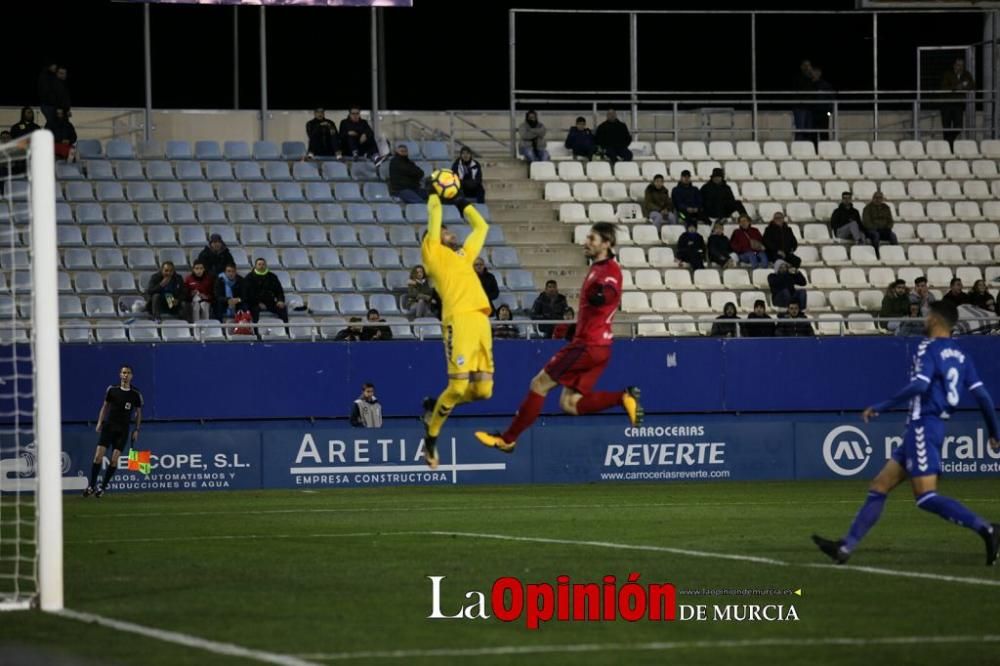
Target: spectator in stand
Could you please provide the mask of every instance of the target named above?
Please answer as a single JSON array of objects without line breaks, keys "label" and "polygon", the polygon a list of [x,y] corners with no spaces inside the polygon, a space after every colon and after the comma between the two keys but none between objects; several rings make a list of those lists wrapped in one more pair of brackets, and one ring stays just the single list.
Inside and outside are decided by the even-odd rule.
[{"label": "spectator in stand", "polygon": [[436,316],[433,307],[434,291],[428,280],[423,265],[417,265],[411,269],[407,287],[407,294],[404,300],[404,306],[410,319]]},{"label": "spectator in stand", "polygon": [[[565,296],[559,293],[557,282],[553,280],[548,280],[545,285],[545,289],[535,300],[530,312],[530,319],[535,320],[561,320],[569,307]],[[538,326],[540,332],[544,338],[551,338],[554,326],[550,324],[543,324]]]},{"label": "spectator in stand", "polygon": [[987,289],[986,282],[981,279],[975,281],[973,286],[969,293],[969,304],[979,308],[992,310],[993,306],[987,307],[987,303],[994,300],[992,296]]},{"label": "spectator in stand", "polygon": [[[234,318],[237,311],[244,308],[242,299],[243,287],[243,277],[238,274],[237,269],[234,263],[228,263],[216,279],[214,299],[215,309],[215,318],[222,322],[229,318]],[[204,263],[199,259],[196,263]]]},{"label": "spectator in stand", "polygon": [[808,103],[810,94],[813,90],[812,65],[810,60],[801,60],[799,72],[795,88],[800,94],[793,110],[793,119],[795,130],[794,141],[814,141],[813,135],[810,131],[812,127],[813,115]]},{"label": "spectator in stand", "polygon": [[422,181],[424,177],[424,171],[409,158],[407,144],[399,144],[396,149],[396,153],[389,163],[389,178],[388,187],[390,194],[406,203],[423,203],[427,201],[428,194],[422,189]]},{"label": "spectator in stand", "polygon": [[797,268],[801,265],[801,259],[794,253],[797,248],[798,243],[792,230],[786,223],[785,213],[778,211],[773,216],[763,235],[763,242],[769,261],[774,262],[782,260]]},{"label": "spectator in stand", "polygon": [[12,139],[16,139],[34,132],[40,128],[34,121],[34,113],[32,107],[26,106],[21,109],[20,120],[11,127],[10,134]]},{"label": "spectator in stand", "polygon": [[840,204],[834,211],[830,220],[831,231],[836,239],[852,241],[856,244],[864,243],[865,236],[862,231],[862,221],[860,212],[853,206],[852,195],[851,191],[844,191]]},{"label": "spectator in stand", "polygon": [[497,279],[494,274],[488,271],[484,259],[479,255],[473,263],[473,267],[480,280],[483,290],[491,304],[491,309],[495,309],[493,305],[494,301],[498,298],[500,293]]},{"label": "spectator in stand", "polygon": [[563,316],[564,323],[555,325],[552,334],[552,339],[558,339],[571,340],[574,338],[576,330],[576,316],[572,307],[568,307]]},{"label": "spectator in stand", "polygon": [[914,288],[909,296],[911,303],[919,304],[922,317],[926,317],[930,312],[929,308],[930,304],[936,301],[935,296],[929,292],[927,277],[920,276],[914,280]]},{"label": "spectator in stand", "polygon": [[53,134],[55,147],[54,148],[56,158],[63,161],[76,162],[76,156],[75,145],[77,141],[77,134],[73,125],[69,119],[70,114],[68,110],[60,107],[55,109],[55,118],[46,124],[46,129],[50,130]]},{"label": "spectator in stand", "polygon": [[812,87],[816,94],[815,102],[812,106],[812,125],[818,131],[810,138],[816,145],[820,141],[825,141],[829,139],[830,120],[833,108],[832,101],[834,93],[833,86],[822,77],[822,69],[813,66],[811,74]]},{"label": "spectator in stand", "polygon": [[146,310],[150,313],[156,322],[160,322],[166,313],[189,321],[191,316],[187,313],[184,281],[176,272],[174,264],[170,260],[162,263],[160,270],[149,278],[146,290],[147,302]]},{"label": "spectator in stand", "polygon": [[713,227],[707,243],[707,250],[708,258],[711,263],[716,264],[723,268],[730,268],[736,265],[739,259],[733,250],[730,241],[724,234],[724,225],[720,222],[716,222]]},{"label": "spectator in stand", "polygon": [[459,158],[452,164],[452,171],[458,175],[462,184],[462,193],[466,199],[485,204],[485,190],[483,184],[483,175],[482,168],[479,162],[473,159],[471,150],[464,145],[460,151]]},{"label": "spectator in stand", "polygon": [[608,109],[606,116],[606,120],[597,127],[596,140],[598,145],[612,165],[619,161],[630,161],[634,158],[629,148],[632,141],[632,137],[625,123],[619,120],[616,113],[613,109]]},{"label": "spectator in stand", "polygon": [[796,267],[783,260],[778,260],[775,264],[775,271],[768,276],[768,283],[771,293],[771,300],[775,307],[789,307],[791,303],[796,303],[800,310],[805,310],[807,299],[806,290],[795,288],[806,286],[805,276],[798,272]]},{"label": "spectator in stand", "polygon": [[899,323],[895,333],[897,336],[918,337],[923,337],[925,334],[925,315],[921,315],[921,308],[919,303],[911,301],[908,304],[908,311],[905,320]]},{"label": "spectator in stand", "polygon": [[[493,335],[494,339],[519,339],[521,334],[517,326],[511,323],[495,323],[493,326]],[[511,322],[513,318],[510,307],[506,304],[501,304],[496,310],[496,322]]]},{"label": "spectator in stand", "polygon": [[196,260],[192,267],[192,273],[187,276],[184,281],[189,310],[192,323],[210,319],[212,314],[216,282],[217,278],[207,273],[204,264]]},{"label": "spectator in stand", "polygon": [[805,337],[814,336],[815,332],[811,323],[807,321],[802,321],[808,319],[802,311],[798,302],[793,302],[788,305],[787,312],[779,314],[776,330],[776,335],[780,337]]},{"label": "spectator in stand", "polygon": [[521,155],[527,162],[542,161],[547,161],[551,158],[545,147],[545,138],[547,131],[545,125],[538,121],[537,114],[534,110],[529,110],[525,116],[525,120],[519,127],[519,151]]},{"label": "spectator in stand", "polygon": [[742,216],[748,213],[740,200],[736,200],[731,188],[725,180],[724,169],[714,167],[710,180],[701,187],[700,192],[704,213],[709,219],[716,220],[731,217],[735,212]]},{"label": "spectator in stand", "polygon": [[894,331],[899,327],[899,322],[888,322],[884,319],[894,319],[908,317],[910,310],[910,300],[905,281],[898,279],[890,284],[883,298],[879,314],[881,327],[890,331]]},{"label": "spectator in stand", "polygon": [[348,326],[337,333],[335,337],[335,341],[342,341],[355,342],[363,340],[363,335],[364,329],[361,324],[362,320],[359,316],[354,316],[349,319]]},{"label": "spectator in stand", "polygon": [[703,209],[703,204],[700,190],[691,183],[691,174],[689,170],[682,170],[681,179],[673,189],[671,195],[673,205],[679,220],[684,224],[689,219],[698,222],[709,223]]},{"label": "spectator in stand", "polygon": [[[761,323],[748,324],[743,327],[743,335],[746,337],[774,337],[775,333],[775,327],[770,317],[766,312],[766,301],[757,299],[754,303],[753,311],[748,315],[747,320],[761,321]],[[768,320],[768,323],[764,323],[763,320]]]},{"label": "spectator in stand", "polygon": [[690,219],[686,224],[686,230],[678,239],[676,249],[676,257],[681,261],[689,265],[692,271],[696,270],[700,270],[704,268],[705,253],[705,244],[704,240],[697,230],[697,223]]},{"label": "spectator in stand", "polygon": [[200,252],[196,260],[204,265],[207,273],[212,276],[218,276],[231,264],[235,265],[235,261],[230,251],[219,234],[211,234],[208,245]]},{"label": "spectator in stand", "polygon": [[951,280],[949,291],[945,293],[941,300],[950,302],[957,307],[971,303],[970,295],[964,292],[962,280],[956,277]]},{"label": "spectator in stand", "polygon": [[350,422],[353,427],[364,428],[381,428],[383,423],[381,405],[375,395],[375,385],[369,382],[364,384],[361,395],[354,401],[350,418]]},{"label": "spectator in stand", "polygon": [[574,158],[582,158],[586,160],[591,160],[597,151],[597,147],[595,138],[592,132],[586,125],[586,119],[582,116],[576,118],[575,126],[570,128],[565,141],[564,147],[572,151]]},{"label": "spectator in stand", "polygon": [[677,217],[674,211],[672,199],[669,190],[665,187],[664,178],[661,174],[656,174],[652,182],[646,187],[642,207],[643,213],[658,230],[665,223],[673,224],[677,222]]},{"label": "spectator in stand", "polygon": [[306,123],[306,132],[308,140],[307,160],[316,157],[331,157],[342,158],[338,128],[335,122],[325,117],[325,109],[317,108],[314,112],[314,118]]},{"label": "spectator in stand", "polygon": [[259,320],[261,311],[266,310],[278,316],[284,323],[288,324],[288,314],[283,287],[275,274],[269,270],[265,258],[256,258],[254,268],[243,280],[243,298],[252,316],[252,321],[256,324]]},{"label": "spectator in stand", "polygon": [[368,122],[361,117],[361,109],[357,106],[351,106],[347,117],[340,124],[339,130],[340,136],[340,149],[346,155],[354,159],[366,157],[380,163],[379,150],[374,132]]},{"label": "spectator in stand", "polygon": [[880,244],[884,242],[894,245],[898,243],[896,235],[892,231],[893,221],[891,208],[885,203],[883,193],[877,190],[873,195],[871,202],[864,207],[862,215],[862,222],[865,234],[873,245],[878,256]]},{"label": "spectator in stand", "polygon": [[723,313],[717,317],[710,331],[710,336],[715,337],[739,337],[739,330],[738,317],[735,304],[730,302],[724,305]]},{"label": "spectator in stand", "polygon": [[975,89],[975,82],[971,74],[966,70],[964,58],[958,58],[953,61],[951,69],[947,70],[942,77],[940,88],[951,93],[943,96],[946,100],[941,105],[942,126],[944,139],[952,146],[963,130],[966,104],[968,93]]},{"label": "spectator in stand", "polygon": [[738,221],[738,227],[730,237],[730,244],[739,259],[740,263],[749,265],[752,269],[769,267],[769,262],[761,233],[751,225],[750,216],[741,216]]},{"label": "spectator in stand", "polygon": [[39,74],[37,86],[40,109],[48,124],[54,120],[56,106],[53,99],[52,89],[58,68],[57,64],[53,63],[43,67]]},{"label": "spectator in stand", "polygon": [[[392,339],[392,330],[387,324],[386,326],[366,326],[363,329],[361,340],[365,341],[387,341]],[[387,320],[381,317],[377,309],[372,308],[367,313],[367,321],[369,324],[378,323],[383,323]]]}]

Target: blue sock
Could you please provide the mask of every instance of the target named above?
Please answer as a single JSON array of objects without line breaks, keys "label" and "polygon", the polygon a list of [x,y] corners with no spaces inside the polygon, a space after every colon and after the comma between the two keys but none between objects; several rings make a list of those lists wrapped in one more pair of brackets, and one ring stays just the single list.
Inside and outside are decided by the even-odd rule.
[{"label": "blue sock", "polygon": [[858,543],[878,520],[882,512],[887,497],[886,494],[875,491],[869,491],[865,502],[858,512],[847,534],[844,538],[844,548],[849,552],[853,550]]},{"label": "blue sock", "polygon": [[989,529],[989,523],[956,500],[947,496],[939,495],[933,490],[919,495],[916,499],[916,503],[919,508],[936,514],[945,519],[964,527],[980,532]]}]

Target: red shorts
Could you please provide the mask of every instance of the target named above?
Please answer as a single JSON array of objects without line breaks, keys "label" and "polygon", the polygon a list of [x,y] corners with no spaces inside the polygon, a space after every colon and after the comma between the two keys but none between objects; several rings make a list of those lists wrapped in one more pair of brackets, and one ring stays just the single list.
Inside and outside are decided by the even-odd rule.
[{"label": "red shorts", "polygon": [[610,360],[611,352],[611,346],[590,346],[574,344],[569,344],[564,347],[553,356],[546,365],[544,370],[553,380],[562,385],[583,394],[590,393]]},{"label": "red shorts", "polygon": [[73,145],[70,144],[56,143],[54,147],[55,156],[64,160],[68,159],[70,152],[73,148]]}]

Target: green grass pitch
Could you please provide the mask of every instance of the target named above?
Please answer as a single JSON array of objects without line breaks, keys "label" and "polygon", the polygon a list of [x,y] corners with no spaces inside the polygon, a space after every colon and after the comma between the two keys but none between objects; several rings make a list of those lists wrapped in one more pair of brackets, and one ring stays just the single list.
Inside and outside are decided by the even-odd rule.
[{"label": "green grass pitch", "polygon": [[[65,602],[69,609],[321,664],[631,664],[980,664],[1000,664],[1000,568],[986,568],[980,538],[916,508],[906,486],[891,496],[882,519],[846,567],[827,567],[808,539],[813,531],[833,537],[843,533],[865,495],[864,481],[829,482],[394,488],[390,489],[110,495],[102,499],[65,498]],[[798,622],[547,622],[537,631],[497,620],[431,620],[431,575],[443,576],[441,610],[455,614],[468,590],[488,591],[501,575],[554,584],[561,573],[582,584],[613,574],[623,582],[630,571],[641,573],[640,583],[674,583],[679,604],[795,604]],[[158,665],[254,663],[251,659],[226,656],[38,612],[0,613],[0,664],[16,649],[70,655],[85,663]],[[945,480],[941,490],[996,521],[1000,518],[997,480]],[[683,590],[720,587],[802,589],[801,596],[761,597],[685,596]],[[532,537],[549,541],[510,541],[451,533]],[[773,562],[718,558],[715,554],[767,558]],[[923,579],[897,573],[928,573]]]}]

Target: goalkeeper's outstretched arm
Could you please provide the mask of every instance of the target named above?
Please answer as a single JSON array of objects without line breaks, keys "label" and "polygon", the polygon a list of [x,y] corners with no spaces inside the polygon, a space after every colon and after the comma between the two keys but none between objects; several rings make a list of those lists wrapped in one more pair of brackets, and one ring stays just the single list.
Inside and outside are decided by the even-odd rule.
[{"label": "goalkeeper's outstretched arm", "polygon": [[473,263],[485,244],[489,225],[476,208],[466,200],[462,199],[462,202],[457,203],[460,207],[466,220],[472,229],[463,246],[466,258],[469,263]]},{"label": "goalkeeper's outstretched arm", "polygon": [[441,201],[437,194],[432,192],[429,196],[427,202],[428,219],[426,236],[425,240],[435,245],[440,243],[442,220],[443,215]]}]

